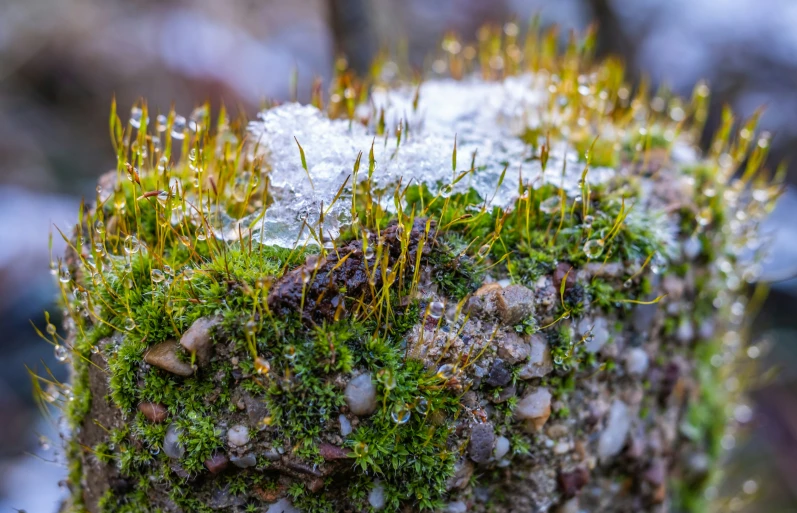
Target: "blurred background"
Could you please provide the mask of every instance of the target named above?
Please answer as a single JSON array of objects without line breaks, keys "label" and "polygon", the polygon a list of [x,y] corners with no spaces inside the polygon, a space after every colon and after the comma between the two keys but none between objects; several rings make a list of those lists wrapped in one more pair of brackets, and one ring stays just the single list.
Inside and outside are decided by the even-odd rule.
[{"label": "blurred background", "polygon": [[[380,48],[404,45],[411,63],[420,69],[450,29],[468,39],[484,22],[526,21],[538,12],[545,24],[560,24],[563,34],[599,22],[599,53],[623,56],[633,79],[644,75],[687,96],[698,79],[707,78],[712,86],[711,132],[723,104],[729,104],[742,116],[748,116],[760,105],[767,106],[761,125],[775,135],[770,164],[797,160],[797,4],[788,0],[325,0],[136,0],[0,0],[0,355],[0,511],[53,512],[64,491],[58,484],[66,472],[60,459],[57,429],[42,419],[33,403],[26,366],[42,371],[46,364],[63,380],[66,370],[54,360],[50,346],[37,339],[29,322],[44,326],[44,310],[56,313],[54,280],[48,271],[48,235],[52,223],[66,229],[74,223],[80,198],[93,198],[96,177],[115,166],[107,128],[108,109],[115,94],[122,114],[140,97],[146,97],[151,108],[166,110],[173,104],[184,115],[205,99],[252,116],[265,98],[288,100],[292,70],[299,70],[299,98],[307,101],[312,77],[319,77],[328,84],[335,57],[346,53],[353,68],[364,69]],[[753,414],[746,440],[736,439],[732,463],[745,469],[739,482],[730,484],[759,497],[755,504],[735,504],[742,511],[797,511],[797,289],[797,233],[797,194],[790,188],[765,228],[774,238],[772,257],[766,264],[765,277],[772,282],[772,293],[757,321],[754,337],[762,349],[762,368],[777,371],[751,394]],[[797,185],[797,164],[790,164],[788,182]],[[54,253],[59,254],[64,246],[54,239]]]}]

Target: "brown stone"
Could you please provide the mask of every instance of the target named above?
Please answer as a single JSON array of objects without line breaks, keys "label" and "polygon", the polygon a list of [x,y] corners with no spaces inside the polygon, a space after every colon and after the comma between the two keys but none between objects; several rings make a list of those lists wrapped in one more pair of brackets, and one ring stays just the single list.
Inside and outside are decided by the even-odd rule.
[{"label": "brown stone", "polygon": [[196,361],[199,366],[203,366],[209,363],[211,357],[213,346],[212,348],[211,333],[217,324],[218,325],[221,319],[216,316],[208,316],[197,319],[183,334],[180,340],[180,344],[190,353],[196,355]]},{"label": "brown stone", "polygon": [[567,499],[574,497],[589,481],[589,471],[585,468],[581,467],[577,467],[570,471],[560,471],[557,477],[558,484],[563,496]]},{"label": "brown stone", "polygon": [[262,500],[266,502],[274,502],[282,496],[284,492],[284,485],[279,484],[273,488],[263,488],[256,486],[254,489],[255,494]]},{"label": "brown stone", "polygon": [[206,460],[205,460],[204,464],[212,474],[217,474],[221,472],[226,469],[229,463],[227,456],[221,453],[216,453]]},{"label": "brown stone", "polygon": [[534,308],[534,292],[526,287],[515,284],[505,287],[501,293],[504,307],[499,312],[502,322],[507,325],[516,325],[521,323],[533,314]]},{"label": "brown stone", "polygon": [[513,330],[503,332],[501,337],[497,341],[498,348],[497,350],[498,356],[509,364],[514,364],[525,360],[529,357],[530,351],[530,347],[527,341]]},{"label": "brown stone", "polygon": [[181,346],[176,340],[171,339],[150,347],[144,355],[144,361],[151,365],[180,376],[191,376],[194,371],[192,367],[189,363],[180,360],[178,353]]},{"label": "brown stone", "polygon": [[320,454],[324,460],[329,461],[341,459],[345,459],[349,458],[349,451],[329,443],[323,442],[318,445],[318,449]]},{"label": "brown stone", "polygon": [[156,423],[160,423],[167,419],[168,413],[166,408],[162,403],[148,402],[143,402],[138,405],[138,410],[151,422]]}]

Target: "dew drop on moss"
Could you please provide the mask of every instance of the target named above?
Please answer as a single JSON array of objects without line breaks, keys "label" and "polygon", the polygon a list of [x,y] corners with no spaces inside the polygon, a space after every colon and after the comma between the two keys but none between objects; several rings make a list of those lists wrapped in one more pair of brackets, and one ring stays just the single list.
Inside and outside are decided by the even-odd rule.
[{"label": "dew drop on moss", "polygon": [[402,404],[396,406],[391,413],[391,418],[395,423],[400,425],[407,423],[410,419],[411,413],[409,409],[406,404]]},{"label": "dew drop on moss", "polygon": [[133,254],[138,252],[140,248],[140,243],[138,239],[135,235],[130,235],[125,238],[124,243],[124,248],[125,252],[129,254]]},{"label": "dew drop on moss", "polygon": [[105,233],[105,226],[102,220],[97,220],[94,225],[95,230],[97,233],[101,235]]},{"label": "dew drop on moss", "polygon": [[255,371],[259,374],[266,374],[270,371],[271,367],[269,362],[264,358],[257,356],[254,362]]},{"label": "dew drop on moss", "polygon": [[586,256],[591,259],[598,257],[603,252],[604,242],[599,239],[595,239],[589,240],[584,244],[583,250]]},{"label": "dew drop on moss", "polygon": [[196,231],[196,239],[199,241],[205,241],[207,238],[207,231],[204,226],[200,226]]},{"label": "dew drop on moss", "polygon": [[480,247],[477,254],[479,258],[484,258],[488,255],[490,250],[490,245],[486,244]]},{"label": "dew drop on moss", "polygon": [[368,246],[365,251],[364,255],[367,260],[371,260],[374,258],[375,254],[374,249],[370,246]]},{"label": "dew drop on moss", "polygon": [[166,130],[168,121],[167,116],[163,115],[164,114],[159,114],[156,118],[156,130],[159,132],[163,132]]},{"label": "dew drop on moss", "polygon": [[448,380],[452,378],[456,375],[457,370],[455,365],[451,364],[444,364],[438,368],[437,372],[437,376],[444,380]]},{"label": "dew drop on moss", "polygon": [[421,397],[417,397],[415,405],[415,410],[420,414],[425,416],[428,412],[428,399]]},{"label": "dew drop on moss", "polygon": [[176,115],[173,121],[171,133],[172,138],[177,140],[181,140],[185,138],[186,119],[182,116]]},{"label": "dew drop on moss", "polygon": [[48,323],[46,327],[46,329],[47,333],[51,335],[55,335],[56,331],[56,326],[51,323]]},{"label": "dew drop on moss", "polygon": [[158,269],[152,269],[150,274],[152,282],[156,283],[160,283],[164,281],[166,277],[163,271],[162,271]]},{"label": "dew drop on moss", "polygon": [[157,200],[161,206],[166,207],[169,198],[169,194],[167,190],[163,190],[159,192],[157,196]]},{"label": "dew drop on moss", "polygon": [[132,331],[136,326],[136,325],[135,321],[131,318],[127,318],[124,322],[124,329],[128,331]]},{"label": "dew drop on moss", "polygon": [[584,226],[589,227],[593,226],[594,221],[594,217],[592,215],[588,215],[584,217],[583,222]]},{"label": "dew drop on moss", "polygon": [[559,210],[560,204],[560,198],[557,196],[553,196],[546,199],[540,203],[540,210],[545,213],[551,214]]},{"label": "dew drop on moss", "polygon": [[139,128],[141,124],[143,113],[142,109],[138,107],[134,107],[131,109],[130,120],[130,124],[135,128]]},{"label": "dew drop on moss", "polygon": [[60,270],[59,274],[59,278],[60,282],[65,283],[69,283],[71,280],[71,275],[67,267],[62,267]]},{"label": "dew drop on moss", "polygon": [[56,359],[60,362],[66,362],[69,356],[69,352],[67,348],[60,344],[56,344],[54,348],[54,354]]},{"label": "dew drop on moss", "polygon": [[430,303],[428,313],[429,311],[429,316],[433,319],[440,319],[444,312],[444,304],[439,301],[434,301]]}]

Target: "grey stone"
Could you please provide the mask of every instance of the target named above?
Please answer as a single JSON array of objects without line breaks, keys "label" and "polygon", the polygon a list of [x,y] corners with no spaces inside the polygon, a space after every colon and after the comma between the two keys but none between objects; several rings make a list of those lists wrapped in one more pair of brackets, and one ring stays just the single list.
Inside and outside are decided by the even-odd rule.
[{"label": "grey stone", "polygon": [[256,456],[252,453],[248,453],[240,457],[233,455],[230,456],[230,462],[234,465],[239,468],[247,468],[251,467],[256,466],[257,462]]},{"label": "grey stone", "polygon": [[340,428],[341,436],[346,437],[352,433],[353,429],[351,423],[345,415],[340,414],[338,419],[339,419]]},{"label": "grey stone", "polygon": [[445,513],[466,513],[468,509],[466,504],[461,501],[455,501],[447,504],[445,508]]},{"label": "grey stone", "polygon": [[553,369],[553,365],[550,348],[545,338],[538,334],[535,334],[530,337],[530,352],[528,361],[524,367],[518,372],[518,378],[526,380],[538,377],[542,377],[550,373]]},{"label": "grey stone", "polygon": [[358,376],[352,379],[347,386],[344,393],[345,399],[350,410],[353,414],[362,416],[369,415],[375,411],[377,407],[376,395],[377,391],[376,387],[370,375],[366,373]]},{"label": "grey stone", "polygon": [[376,481],[368,496],[368,501],[371,506],[374,510],[382,510],[385,506],[386,503],[385,490],[380,481]]},{"label": "grey stone", "polygon": [[150,347],[144,355],[144,361],[149,364],[174,374],[186,377],[193,374],[194,370],[189,363],[180,360],[178,353],[181,346],[176,340],[171,339]]},{"label": "grey stone", "polygon": [[497,355],[509,364],[514,364],[525,360],[529,357],[531,349],[529,343],[514,331],[506,331],[497,341],[498,346]]},{"label": "grey stone", "polygon": [[496,439],[492,423],[480,423],[475,425],[471,429],[470,438],[468,446],[468,453],[471,459],[477,463],[484,463],[489,461],[493,451],[493,447]]},{"label": "grey stone", "polygon": [[626,370],[629,374],[638,376],[645,373],[648,367],[649,359],[647,352],[640,348],[632,348],[627,351],[625,362]]},{"label": "grey stone", "polygon": [[197,319],[181,336],[180,343],[188,352],[196,355],[196,361],[199,366],[207,365],[210,360],[212,351],[211,332],[214,327],[220,322],[220,318],[216,316],[208,316]]},{"label": "grey stone", "polygon": [[178,439],[182,431],[176,424],[170,424],[167,429],[164,439],[163,446],[163,452],[169,457],[175,459],[181,458],[185,454],[185,449]]},{"label": "grey stone", "polygon": [[499,312],[502,322],[507,325],[515,325],[521,323],[534,313],[534,293],[529,289],[521,285],[508,285],[501,293],[503,300],[503,307]]},{"label": "grey stone", "polygon": [[516,406],[515,415],[518,419],[528,421],[538,431],[547,421],[550,416],[551,410],[551,400],[552,396],[547,388],[541,387],[532,391],[520,400]]},{"label": "grey stone", "polygon": [[628,406],[623,402],[615,399],[610,408],[606,425],[599,438],[598,445],[598,457],[602,462],[613,457],[620,453],[625,443],[631,424],[631,418]]},{"label": "grey stone", "polygon": [[512,379],[511,370],[508,364],[503,360],[497,357],[493,362],[490,371],[486,380],[486,383],[491,386],[504,386]]},{"label": "grey stone", "polygon": [[267,406],[263,400],[252,396],[246,393],[243,397],[244,403],[250,423],[252,427],[264,428],[266,426],[261,422],[268,414]]},{"label": "grey stone", "polygon": [[474,471],[474,465],[469,460],[462,458],[455,463],[453,475],[449,479],[447,483],[447,490],[459,490],[463,489],[467,486]]}]

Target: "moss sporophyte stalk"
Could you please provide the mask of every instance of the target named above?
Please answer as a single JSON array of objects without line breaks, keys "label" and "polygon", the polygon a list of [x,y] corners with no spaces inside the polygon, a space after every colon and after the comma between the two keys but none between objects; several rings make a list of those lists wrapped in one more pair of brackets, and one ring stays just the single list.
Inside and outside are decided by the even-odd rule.
[{"label": "moss sporophyte stalk", "polygon": [[134,105],[126,122],[112,105],[109,130],[118,166],[101,178],[93,202],[81,206],[75,226],[57,229],[69,251],[52,261],[66,318],[63,332],[48,322],[42,335],[72,370],[71,383],[58,383],[48,372],[33,378],[39,400],[62,409],[70,425],[67,443],[70,497],[64,511],[117,512],[552,511],[559,506],[594,511],[703,511],[709,505],[723,448],[737,428],[727,412],[743,399],[739,382],[746,374],[744,333],[761,295],[746,300],[747,284],[756,281],[762,246],[755,229],[780,192],[779,178],[763,168],[769,136],[755,134],[756,118],[738,124],[728,110],[707,152],[695,147],[707,115],[708,88],[701,82],[690,100],[624,83],[621,63],[593,61],[594,32],[556,52],[556,31],[542,33],[532,25],[522,40],[516,25],[483,28],[473,46],[448,36],[429,76],[419,83],[382,72],[397,63],[381,60],[361,79],[340,65],[326,95],[317,84],[310,105],[272,103],[251,122],[200,106],[189,115],[152,112],[144,101]]}]

